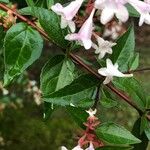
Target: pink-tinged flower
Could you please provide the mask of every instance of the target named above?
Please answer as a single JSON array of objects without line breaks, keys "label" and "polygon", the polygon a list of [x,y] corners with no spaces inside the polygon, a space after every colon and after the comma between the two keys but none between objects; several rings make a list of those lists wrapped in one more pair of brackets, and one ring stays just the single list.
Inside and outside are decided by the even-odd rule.
[{"label": "pink-tinged flower", "polygon": [[90,110],[86,111],[89,115],[89,117],[94,117],[95,113],[96,115],[97,110],[95,109],[96,110],[88,109]]},{"label": "pink-tinged flower", "polygon": [[70,34],[65,37],[66,40],[73,41],[80,41],[78,42],[86,48],[84,49],[90,49],[92,45],[91,36],[92,38],[93,24],[93,18],[95,11],[95,9],[93,9],[89,17],[82,26],[78,33]]},{"label": "pink-tinged flower", "polygon": [[57,3],[51,7],[52,10],[59,15],[61,15],[61,28],[66,28],[68,25],[69,27],[73,33],[74,31],[75,33],[75,24],[72,20],[75,16],[80,8],[83,2],[83,0],[74,0],[76,1],[72,1],[68,6],[64,7],[59,3]]},{"label": "pink-tinged flower", "polygon": [[102,24],[105,24],[112,20],[112,19],[114,16],[115,15],[118,19],[118,20],[122,22],[126,22],[128,20],[129,16],[129,14],[127,9],[124,5],[127,3],[126,0],[96,0],[95,3],[95,8],[102,10],[101,17],[100,19]]},{"label": "pink-tinged flower", "polygon": [[98,71],[98,73],[102,75],[102,76],[106,76],[106,78],[103,83],[106,84],[107,84],[111,81],[113,80],[113,76],[120,77],[131,77],[134,75],[132,74],[124,74],[118,70],[118,64],[117,63],[113,65],[111,60],[109,59],[107,59],[106,62],[107,67],[105,68],[100,68]]},{"label": "pink-tinged flower", "polygon": [[105,40],[102,38],[96,35],[95,36],[97,40],[98,44],[99,45],[97,45],[93,43],[92,46],[96,51],[94,52],[97,54],[99,54],[98,58],[101,59],[107,54],[105,53],[112,54],[112,48],[115,44],[116,46],[116,43],[108,42],[110,41]]},{"label": "pink-tinged flower", "polygon": [[145,23],[150,25],[150,1],[149,0],[145,0],[145,2],[138,0],[128,0],[129,3],[138,11],[140,15],[139,26],[141,26],[145,21]]},{"label": "pink-tinged flower", "polygon": [[144,0],[144,2],[150,4],[150,0]]},{"label": "pink-tinged flower", "polygon": [[84,150],[95,150],[92,142],[91,141],[89,147]]}]

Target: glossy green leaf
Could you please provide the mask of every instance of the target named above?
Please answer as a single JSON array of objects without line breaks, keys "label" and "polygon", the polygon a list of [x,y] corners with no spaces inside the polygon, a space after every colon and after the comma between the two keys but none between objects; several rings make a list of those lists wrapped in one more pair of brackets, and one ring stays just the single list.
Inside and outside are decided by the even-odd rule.
[{"label": "glossy green leaf", "polygon": [[133,135],[134,135],[139,138],[142,142],[138,144],[136,144],[134,145],[134,149],[132,150],[146,150],[147,146],[148,146],[148,142],[149,142],[147,137],[146,136],[144,132],[142,134],[140,133],[141,123],[141,118],[139,118],[135,123],[132,130]]},{"label": "glossy green leaf", "polygon": [[134,78],[118,78],[114,80],[113,81],[113,82],[115,86],[116,87],[126,93],[133,101],[140,109],[144,111],[146,109],[147,103],[146,95],[143,89],[143,88],[139,82]]},{"label": "glossy green leaf", "polygon": [[0,0],[0,2],[9,3],[9,0]]},{"label": "glossy green leaf", "polygon": [[34,6],[34,1],[32,0],[26,0],[27,5],[30,6]]},{"label": "glossy green leaf", "polygon": [[128,4],[126,6],[128,10],[130,16],[135,17],[140,17],[140,15],[137,11],[132,5]]},{"label": "glossy green leaf", "polygon": [[97,148],[96,150],[130,150],[134,147],[129,146],[131,147],[128,146],[128,147],[123,146],[125,147],[117,146],[105,146],[101,148]]},{"label": "glossy green leaf", "polygon": [[145,129],[145,133],[149,141],[150,141],[150,126],[149,124],[149,128],[147,128]]},{"label": "glossy green leaf", "polygon": [[49,60],[43,68],[41,74],[41,90],[44,96],[45,95],[50,94],[59,90],[70,84],[74,79],[74,71],[75,67],[73,63],[63,55],[57,55],[55,56]]},{"label": "glossy green leaf", "polygon": [[143,134],[141,133],[145,132],[145,134],[150,141],[150,123],[146,116],[144,114],[141,118],[140,130],[140,134]]},{"label": "glossy green leaf", "polygon": [[128,71],[129,67],[128,69],[128,65],[130,58],[133,54],[135,46],[135,42],[134,31],[133,27],[130,27],[126,33],[124,34],[118,39],[116,43],[118,44],[114,46],[113,49],[113,54],[111,56],[111,61],[112,59],[113,63],[116,63],[117,62],[119,66],[119,69],[122,71]]},{"label": "glossy green leaf", "polygon": [[100,102],[103,107],[110,108],[117,106],[118,103],[114,100],[113,99],[110,93],[108,92],[104,89],[101,91],[101,98]]},{"label": "glossy green leaf", "polygon": [[57,44],[61,47],[64,48],[68,48],[69,43],[70,42],[65,40],[65,38],[66,34],[67,36],[67,30],[62,30],[60,27],[60,20],[59,16],[54,13],[54,12],[44,9],[40,9],[39,12],[39,19],[40,23],[43,28],[48,34],[51,40],[53,40],[53,42]]},{"label": "glossy green leaf", "polygon": [[68,34],[67,29],[61,29],[60,24],[60,18],[57,14],[56,15],[53,11],[38,7],[29,7],[25,8],[21,10],[20,11],[21,14],[26,15],[31,15],[38,18],[40,23],[42,27],[48,35],[50,39],[51,40],[56,44],[61,47],[65,49],[68,48],[69,44],[69,41],[65,40],[65,36]]},{"label": "glossy green leaf", "polygon": [[24,23],[18,23],[10,28],[7,32],[7,33],[5,37],[4,47],[5,65],[4,84],[6,85],[10,83],[14,78],[15,77],[19,75],[26,69],[36,60],[40,57],[43,46],[43,41],[39,33],[26,24]]},{"label": "glossy green leaf", "polygon": [[[48,94],[55,92],[69,84],[73,81],[74,77],[74,64],[68,59],[63,55],[56,55],[47,62],[43,68],[41,74],[41,90],[43,95]],[[53,108],[52,110],[52,105],[55,109],[55,106],[54,105],[50,103],[44,102],[44,112],[45,116],[44,118],[45,120],[49,118],[50,114],[55,110]]]},{"label": "glossy green leaf", "polygon": [[87,114],[85,110],[81,108],[72,107],[68,107],[66,108],[68,112],[73,119],[81,128],[85,129],[85,127],[83,123],[85,123],[88,117],[88,112]]},{"label": "glossy green leaf", "polygon": [[96,131],[97,134],[100,139],[108,143],[113,144],[123,145],[126,144],[131,144],[140,143],[140,140],[138,139],[129,132],[128,130],[121,126],[114,123],[104,123],[100,125]]},{"label": "glossy green leaf", "polygon": [[[3,48],[4,42],[5,32],[4,32],[2,27],[0,27],[0,50]],[[2,52],[0,52],[0,53],[1,53]]]},{"label": "glossy green leaf", "polygon": [[136,70],[138,68],[139,64],[139,53],[135,53],[130,59],[129,64],[129,70],[131,71],[132,70]]},{"label": "glossy green leaf", "polygon": [[50,94],[46,95],[43,96],[44,101],[49,102],[60,105],[64,105],[63,106],[72,104],[76,106],[79,106],[77,105],[81,103],[80,102],[87,99],[91,99],[95,97],[95,92],[96,88],[99,83],[99,79],[98,81],[94,76],[90,75],[86,74],[88,75],[82,75],[75,79],[70,85],[66,86],[58,91],[54,92]]},{"label": "glossy green leaf", "polygon": [[54,6],[54,0],[46,0],[47,2],[47,7],[50,9],[53,4]]},{"label": "glossy green leaf", "polygon": [[150,96],[147,96],[147,109],[150,109]]}]

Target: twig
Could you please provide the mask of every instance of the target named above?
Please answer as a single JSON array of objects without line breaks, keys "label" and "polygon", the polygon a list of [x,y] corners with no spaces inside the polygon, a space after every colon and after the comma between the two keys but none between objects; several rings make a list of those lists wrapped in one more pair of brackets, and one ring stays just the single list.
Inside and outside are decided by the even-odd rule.
[{"label": "twig", "polygon": [[6,6],[5,4],[1,3],[0,4],[0,8],[1,8],[6,11],[10,11],[18,18],[24,22],[25,22],[29,25],[36,29],[37,31],[41,33],[41,35],[43,35],[48,41],[49,39],[49,38],[47,34],[40,28],[37,26],[35,26],[37,25],[25,17],[21,15],[17,12]]},{"label": "twig", "polygon": [[130,71],[130,73],[135,73],[147,71],[150,71],[150,68],[148,66],[147,68],[135,69],[137,70]]},{"label": "twig", "polygon": [[[36,29],[40,34],[44,36],[45,39],[50,40],[46,32],[44,31],[31,21],[25,17],[21,15],[17,12],[11,9],[4,4],[2,3],[0,3],[0,8],[1,8],[6,11],[10,11],[11,10],[14,15],[18,17],[18,18],[24,22],[25,22],[29,25]],[[105,79],[100,75],[97,72],[91,68],[86,64],[77,56],[72,53],[70,53],[70,57],[78,64],[84,68],[89,72],[97,77],[97,78],[103,80],[101,79]],[[109,84],[110,85],[106,85],[109,89],[115,93],[124,100],[130,105],[136,109],[139,113],[139,114],[143,113],[145,112],[143,112],[130,100],[128,96],[127,96],[123,93],[122,93],[117,89],[111,85]],[[149,116],[148,119],[150,120]]]}]

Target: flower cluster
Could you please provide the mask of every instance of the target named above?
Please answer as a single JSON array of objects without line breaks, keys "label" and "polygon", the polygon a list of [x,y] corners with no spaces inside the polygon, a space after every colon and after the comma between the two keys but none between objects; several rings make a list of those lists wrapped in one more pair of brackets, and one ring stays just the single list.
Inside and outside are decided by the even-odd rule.
[{"label": "flower cluster", "polygon": [[[74,0],[69,4],[65,7],[58,3],[52,6],[51,9],[57,14],[61,16],[61,27],[62,29],[68,27],[70,27],[69,28],[71,32],[70,34],[66,35],[65,39],[71,41],[76,41],[86,49],[94,48],[95,49],[95,53],[99,55],[98,58],[100,59],[104,58],[107,53],[112,54],[113,53],[112,48],[117,43],[112,43],[103,39],[104,38],[100,37],[93,32],[94,30],[94,15],[99,13],[96,12],[100,12],[100,23],[104,25],[110,22],[114,17],[115,16],[119,22],[125,22],[127,21],[129,17],[129,13],[127,9],[126,5],[129,4],[134,7],[139,14],[140,18],[139,21],[139,25],[140,27],[143,23],[150,24],[150,1],[148,0],[143,1],[139,0],[89,0],[88,7],[89,5],[90,11],[89,15],[85,21],[82,25],[78,32],[76,32],[76,24],[75,20],[76,16],[84,1],[85,0]],[[113,76],[122,77],[130,77],[133,75],[125,75],[118,70],[118,65],[113,66],[110,59],[107,62],[107,70],[106,68],[102,68],[98,71],[102,76],[106,76],[106,80],[104,82],[104,84],[110,83],[108,82],[111,81]],[[93,35],[96,40],[98,44],[95,44],[92,40]]]},{"label": "flower cluster", "polygon": [[[84,150],[83,148],[83,147],[87,147],[85,150],[91,150],[95,150],[95,148],[103,147],[104,146],[102,142],[99,140],[98,140],[96,135],[95,134],[95,129],[99,124],[101,122],[99,122],[97,117],[93,116],[96,114],[97,110],[95,108],[94,112],[91,108],[90,110],[86,111],[89,115],[88,119],[87,117],[87,122],[83,124],[86,126],[86,129],[83,136],[79,139],[78,144],[77,146],[72,149],[73,150]],[[62,146],[61,149],[62,150],[69,150],[66,147]],[[88,145],[89,145],[88,148],[87,146]]]}]

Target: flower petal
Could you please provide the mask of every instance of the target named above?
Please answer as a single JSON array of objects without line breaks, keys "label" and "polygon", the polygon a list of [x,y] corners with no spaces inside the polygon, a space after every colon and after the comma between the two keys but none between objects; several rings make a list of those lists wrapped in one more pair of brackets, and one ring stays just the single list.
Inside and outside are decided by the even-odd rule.
[{"label": "flower petal", "polygon": [[68,25],[72,33],[74,33],[76,28],[75,25],[76,24],[72,21],[68,21]]},{"label": "flower petal", "polygon": [[64,146],[63,147],[62,145],[61,150],[69,150]]},{"label": "flower petal", "polygon": [[113,77],[111,76],[107,76],[103,82],[103,84],[107,84],[111,82],[113,79]]},{"label": "flower petal", "polygon": [[126,22],[128,20],[129,16],[129,15],[128,11],[126,7],[122,5],[119,5],[119,6],[116,12],[116,17],[122,22]]},{"label": "flower petal", "polygon": [[61,20],[61,27],[62,29],[66,28],[68,24],[67,25],[67,21],[62,15]]},{"label": "flower petal", "polygon": [[113,19],[114,13],[115,13],[113,9],[108,8],[104,8],[102,11],[100,21],[101,19],[101,23],[104,24],[109,23],[107,22],[111,21],[112,17]]},{"label": "flower petal", "polygon": [[51,7],[52,11],[54,11],[56,14],[61,15],[62,15],[63,10],[63,6],[59,3],[57,3]]},{"label": "flower petal", "polygon": [[98,73],[102,75],[103,76],[107,76],[108,75],[107,70],[107,68],[100,68],[99,70],[98,68]]},{"label": "flower petal", "polygon": [[89,39],[83,39],[82,42],[83,42],[83,46],[84,46],[86,50],[90,49],[92,45],[92,41]]}]

